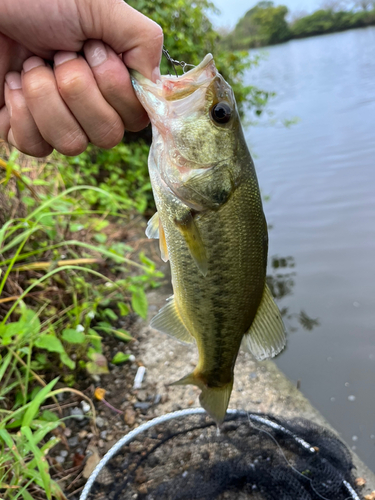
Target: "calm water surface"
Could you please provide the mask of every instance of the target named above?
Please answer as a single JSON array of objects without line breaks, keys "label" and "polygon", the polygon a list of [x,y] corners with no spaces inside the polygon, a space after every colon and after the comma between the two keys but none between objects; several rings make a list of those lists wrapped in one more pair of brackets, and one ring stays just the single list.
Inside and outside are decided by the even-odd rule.
[{"label": "calm water surface", "polygon": [[[375,469],[375,27],[294,41],[266,49],[269,57],[255,70],[250,70],[247,81],[264,89],[277,91],[277,96],[269,106],[278,120],[299,117],[300,121],[290,128],[270,125],[267,116],[260,121],[260,126],[247,128],[246,135],[255,159],[261,189],[269,198],[264,207],[270,226],[270,256],[291,257],[286,263],[295,263],[294,267],[277,268],[274,272],[288,277],[279,305],[288,309],[289,318],[286,322],[290,330],[288,347],[277,359],[278,366],[294,381],[300,380],[303,392],[371,468]],[[300,326],[297,315],[302,310],[310,317],[319,319],[319,325],[309,331]]]}]

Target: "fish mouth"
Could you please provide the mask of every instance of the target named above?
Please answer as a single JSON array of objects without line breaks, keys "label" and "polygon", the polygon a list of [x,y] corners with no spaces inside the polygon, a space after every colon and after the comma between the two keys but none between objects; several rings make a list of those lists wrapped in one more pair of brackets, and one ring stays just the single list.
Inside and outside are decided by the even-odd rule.
[{"label": "fish mouth", "polygon": [[134,70],[130,70],[133,85],[138,85],[155,95],[168,101],[173,101],[185,98],[194,92],[200,87],[209,85],[218,74],[212,54],[208,53],[199,64],[182,75],[178,76],[168,75],[162,75],[160,80],[155,83]]}]

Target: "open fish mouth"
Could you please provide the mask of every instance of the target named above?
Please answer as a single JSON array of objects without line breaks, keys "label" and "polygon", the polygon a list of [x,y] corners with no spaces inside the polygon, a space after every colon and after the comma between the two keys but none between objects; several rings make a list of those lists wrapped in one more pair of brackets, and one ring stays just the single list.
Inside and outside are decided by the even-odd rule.
[{"label": "open fish mouth", "polygon": [[212,54],[207,54],[199,64],[182,75],[178,76],[170,75],[164,75],[155,83],[134,70],[130,70],[133,85],[135,89],[139,86],[155,95],[168,101],[173,101],[185,98],[196,91],[200,87],[209,85],[218,74]]}]

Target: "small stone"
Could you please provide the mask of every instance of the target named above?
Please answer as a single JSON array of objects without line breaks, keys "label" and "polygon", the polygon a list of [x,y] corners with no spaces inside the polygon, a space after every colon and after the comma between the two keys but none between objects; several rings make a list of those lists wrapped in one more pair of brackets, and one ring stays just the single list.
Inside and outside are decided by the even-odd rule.
[{"label": "small stone", "polygon": [[124,420],[127,425],[131,426],[134,424],[136,415],[133,409],[129,408],[128,407],[125,411],[124,416]]},{"label": "small stone", "polygon": [[63,433],[66,437],[70,437],[72,433],[72,430],[71,429],[67,427],[68,428],[65,428]]},{"label": "small stone", "polygon": [[135,403],[134,406],[135,409],[139,409],[143,412],[145,412],[150,408],[151,404],[152,403],[144,402],[137,402],[139,403]]},{"label": "small stone", "polygon": [[79,432],[78,436],[80,440],[82,440],[87,437],[88,437],[88,432],[87,430],[83,430]]},{"label": "small stone", "polygon": [[55,460],[59,463],[61,464],[65,462],[65,457],[61,456],[57,456],[56,458],[55,456]]},{"label": "small stone", "polygon": [[147,478],[142,467],[138,467],[135,473],[135,481],[140,484],[145,483],[147,480]]},{"label": "small stone", "polygon": [[154,405],[158,405],[161,401],[162,397],[161,394],[156,394],[154,398],[154,402],[153,403]]},{"label": "small stone", "polygon": [[75,417],[76,419],[80,421],[84,420],[85,416],[84,418],[83,412],[79,407],[75,407],[70,410],[70,415]]},{"label": "small stone", "polygon": [[60,452],[60,456],[64,457],[65,459],[68,455],[68,451],[67,450],[63,450]]},{"label": "small stone", "polygon": [[114,438],[115,437],[111,434],[109,434],[108,436],[107,434],[106,440],[108,441],[112,441]]},{"label": "small stone", "polygon": [[139,491],[142,495],[146,495],[148,491],[146,484],[141,484],[138,489]]},{"label": "small stone", "polygon": [[84,413],[88,413],[89,412],[91,408],[90,403],[89,405],[86,401],[82,401],[81,404],[82,409]]},{"label": "small stone", "polygon": [[356,396],[352,395],[349,395],[348,398],[349,401],[355,401],[356,400]]},{"label": "small stone", "polygon": [[145,402],[147,398],[147,392],[145,390],[142,390],[138,391],[137,397],[138,401]]},{"label": "small stone", "polygon": [[106,439],[108,431],[106,430],[100,432],[100,436],[102,439]]},{"label": "small stone", "polygon": [[97,418],[96,416],[96,423],[97,427],[101,428],[102,427],[105,425],[105,421],[102,417],[98,416]]},{"label": "small stone", "polygon": [[73,436],[67,440],[68,445],[71,447],[76,447],[78,444],[78,436]]},{"label": "small stone", "polygon": [[355,479],[355,485],[358,487],[362,487],[366,484],[366,480],[364,478],[360,477],[359,477]]},{"label": "small stone", "polygon": [[102,448],[103,448],[105,444],[103,440],[101,439],[99,439],[98,444],[99,447]]}]

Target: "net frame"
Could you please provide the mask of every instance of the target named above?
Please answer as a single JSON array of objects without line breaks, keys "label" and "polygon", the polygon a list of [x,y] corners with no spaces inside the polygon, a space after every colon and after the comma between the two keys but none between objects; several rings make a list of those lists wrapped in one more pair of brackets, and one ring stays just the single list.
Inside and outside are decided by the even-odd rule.
[{"label": "net frame", "polygon": [[[105,466],[120,450],[124,446],[130,443],[139,435],[153,427],[167,422],[174,419],[191,415],[206,414],[204,408],[190,408],[169,413],[155,418],[141,425],[122,437],[104,456],[95,468],[88,480],[80,496],[79,500],[87,500],[90,491],[96,479]],[[293,433],[288,429],[277,423],[261,415],[242,410],[228,409],[227,412],[228,415],[246,415],[250,422],[258,423],[270,428],[275,429],[287,435],[300,445],[311,453],[316,453],[315,448],[306,441]],[[348,500],[361,500],[357,493],[348,481],[343,480],[343,485],[348,493]]]}]

